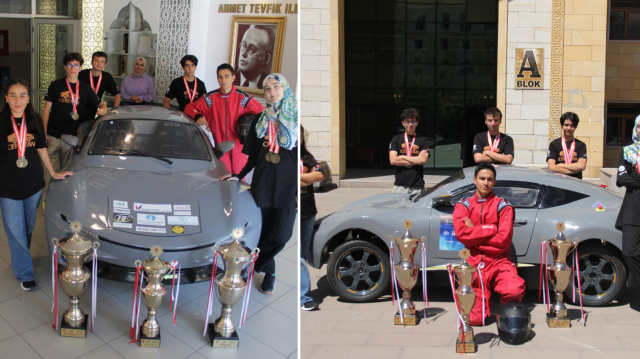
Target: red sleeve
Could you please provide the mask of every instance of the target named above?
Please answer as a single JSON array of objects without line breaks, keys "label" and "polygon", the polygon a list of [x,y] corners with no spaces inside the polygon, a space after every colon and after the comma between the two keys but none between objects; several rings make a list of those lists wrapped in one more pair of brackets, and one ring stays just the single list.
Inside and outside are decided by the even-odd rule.
[{"label": "red sleeve", "polygon": [[473,247],[494,236],[497,230],[495,225],[475,225],[469,229],[465,223],[464,218],[469,216],[469,211],[465,205],[459,203],[454,207],[453,222],[456,239],[467,247]]},{"label": "red sleeve", "polygon": [[207,104],[205,99],[206,95],[201,97],[193,103],[189,103],[185,108],[184,113],[191,118],[195,120],[195,116],[199,114],[204,116],[206,119],[206,114],[209,108],[210,108]]},{"label": "red sleeve", "polygon": [[249,102],[246,109],[245,108],[243,112],[241,115],[248,113],[254,114],[258,114],[264,110],[263,106],[254,98],[252,97]]},{"label": "red sleeve", "polygon": [[475,247],[479,250],[486,253],[499,254],[509,250],[512,240],[514,217],[514,211],[512,206],[507,206],[500,212],[498,225],[499,227],[496,234],[489,240]]}]

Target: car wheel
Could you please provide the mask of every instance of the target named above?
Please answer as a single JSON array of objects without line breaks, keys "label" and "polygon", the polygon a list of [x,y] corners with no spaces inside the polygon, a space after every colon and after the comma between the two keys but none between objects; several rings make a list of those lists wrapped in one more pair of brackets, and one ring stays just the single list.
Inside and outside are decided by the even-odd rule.
[{"label": "car wheel", "polygon": [[[583,304],[586,306],[603,306],[609,304],[618,297],[626,282],[626,269],[619,255],[610,248],[604,245],[591,244],[580,248],[579,253],[580,278],[583,295]],[[568,300],[572,300],[572,286],[569,286],[565,291]],[[575,281],[576,300],[576,304],[579,304],[577,281]],[[569,263],[573,263],[572,259]]]},{"label": "car wheel", "polygon": [[344,243],[336,248],[329,259],[327,269],[328,282],[333,291],[345,300],[353,302],[365,302],[377,299],[388,291],[390,283],[389,259],[388,254],[372,243],[361,240],[355,240]]}]

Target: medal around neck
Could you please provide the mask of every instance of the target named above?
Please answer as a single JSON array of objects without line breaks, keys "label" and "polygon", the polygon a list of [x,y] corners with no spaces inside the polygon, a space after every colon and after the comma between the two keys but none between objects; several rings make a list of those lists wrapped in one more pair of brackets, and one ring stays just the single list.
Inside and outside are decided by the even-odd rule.
[{"label": "medal around neck", "polygon": [[478,350],[475,341],[473,329],[470,324],[470,314],[474,306],[476,299],[476,293],[472,287],[473,274],[479,269],[473,267],[466,261],[470,256],[470,251],[466,247],[460,250],[459,255],[463,262],[453,268],[458,286],[455,292],[457,298],[459,310],[462,320],[462,326],[459,327],[459,331],[456,342],[456,353],[474,353]]},{"label": "medal around neck", "polygon": [[71,117],[74,121],[79,119],[79,114],[76,112],[72,112],[70,115]]},{"label": "medal around neck", "polygon": [[25,157],[21,157],[17,159],[16,163],[18,168],[23,168],[27,167],[28,163],[28,161]]}]

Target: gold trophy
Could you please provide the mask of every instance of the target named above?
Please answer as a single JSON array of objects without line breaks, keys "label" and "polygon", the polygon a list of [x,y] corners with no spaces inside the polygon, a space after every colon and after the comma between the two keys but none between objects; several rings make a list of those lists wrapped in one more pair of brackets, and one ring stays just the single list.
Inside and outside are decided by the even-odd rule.
[{"label": "gold trophy", "polygon": [[247,288],[247,284],[240,274],[244,266],[253,260],[255,254],[259,252],[257,248],[252,251],[246,247],[239,241],[244,234],[243,228],[235,228],[233,234],[234,241],[221,245],[217,248],[224,262],[224,274],[219,274],[215,280],[217,287],[216,294],[222,306],[220,317],[216,319],[215,323],[210,323],[208,332],[212,347],[217,348],[237,348],[239,344],[239,338],[232,317],[232,309],[243,297]]},{"label": "gold trophy", "polygon": [[560,222],[555,226],[559,233],[553,238],[547,241],[552,253],[554,261],[552,265],[547,267],[548,275],[554,289],[555,295],[555,301],[546,317],[546,322],[550,328],[571,328],[571,321],[567,314],[567,310],[563,302],[564,291],[570,283],[573,277],[572,269],[566,263],[567,256],[577,247],[577,238],[573,243],[564,236],[565,223]]},{"label": "gold trophy", "polygon": [[[152,257],[142,262],[142,266],[148,277],[149,283],[142,291],[142,297],[148,310],[148,317],[144,321],[140,328],[140,347],[160,347],[161,338],[160,331],[160,327],[156,317],[158,308],[160,307],[167,290],[162,283],[162,278],[172,269],[167,261],[159,258],[163,252],[162,247],[158,245],[153,245],[150,251]],[[136,267],[139,267],[140,261],[136,261]]]},{"label": "gold trophy", "polygon": [[62,254],[66,259],[67,264],[63,272],[58,276],[63,290],[69,298],[70,305],[67,311],[63,314],[61,326],[61,336],[66,337],[86,338],[88,315],[85,315],[79,304],[79,298],[84,292],[91,276],[89,270],[83,266],[86,256],[93,248],[97,249],[100,245],[99,241],[94,242],[79,235],[79,233],[82,229],[82,225],[77,220],[71,223],[70,228],[73,235],[69,238],[65,240],[52,239],[52,244],[59,247]]},{"label": "gold trophy", "polygon": [[[398,246],[401,258],[400,263],[394,266],[396,280],[398,285],[402,291],[402,300],[400,304],[399,312],[394,316],[394,325],[409,325],[416,326],[419,322],[419,318],[416,314],[415,304],[411,301],[411,291],[416,284],[418,275],[418,268],[414,262],[414,256],[420,240],[411,233],[412,223],[410,220],[405,220],[404,225],[405,231],[403,235],[395,238],[392,236],[388,237]],[[425,236],[421,240],[426,241]]]},{"label": "gold trophy", "polygon": [[473,330],[470,324],[470,315],[476,300],[476,293],[471,286],[474,273],[477,272],[477,268],[471,266],[467,261],[470,255],[469,249],[463,248],[459,253],[460,258],[464,261],[459,265],[454,267],[453,271],[456,273],[456,280],[458,287],[455,291],[458,303],[460,314],[462,318],[462,322],[456,342],[456,353],[475,353],[477,350]]}]

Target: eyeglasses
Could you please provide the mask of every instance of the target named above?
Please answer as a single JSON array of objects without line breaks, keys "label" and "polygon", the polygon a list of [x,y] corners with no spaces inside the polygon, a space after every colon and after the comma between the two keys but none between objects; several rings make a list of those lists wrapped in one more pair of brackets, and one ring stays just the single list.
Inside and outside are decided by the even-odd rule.
[{"label": "eyeglasses", "polygon": [[408,125],[415,125],[419,122],[415,120],[407,121],[405,119],[404,123]]},{"label": "eyeglasses", "polygon": [[66,67],[70,69],[75,68],[76,68],[76,69],[81,67],[81,65],[79,64],[67,64]]},{"label": "eyeglasses", "polygon": [[240,47],[243,52],[247,52],[250,56],[254,56],[263,51],[261,50],[260,50],[255,46],[251,44],[252,45],[248,45],[244,40],[240,45]]}]

